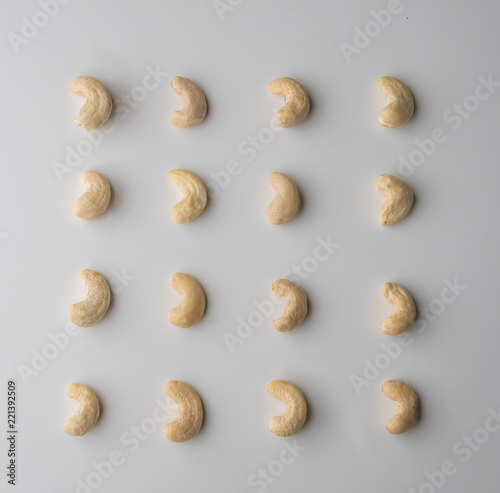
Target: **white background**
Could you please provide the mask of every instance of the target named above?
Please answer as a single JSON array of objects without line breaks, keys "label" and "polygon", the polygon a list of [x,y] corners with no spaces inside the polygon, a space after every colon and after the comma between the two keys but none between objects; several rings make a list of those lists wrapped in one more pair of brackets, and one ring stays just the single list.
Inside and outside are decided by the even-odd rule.
[{"label": "white background", "polygon": [[[3,0],[0,19],[2,72],[0,211],[0,294],[2,387],[15,378],[18,388],[18,484],[12,492],[77,492],[77,479],[94,481],[102,492],[332,492],[379,492],[434,491],[424,474],[440,469],[443,461],[453,460],[455,471],[438,491],[497,493],[499,433],[489,433],[487,443],[453,446],[466,435],[486,440],[482,430],[489,410],[500,407],[498,252],[500,87],[480,103],[474,96],[480,75],[500,82],[498,2],[445,0],[401,1],[399,11],[383,29],[369,23],[373,38],[347,61],[340,43],[354,44],[355,29],[364,30],[374,10],[388,9],[388,1],[246,1],[219,15],[211,1],[69,1],[16,51],[11,41],[41,9],[36,1]],[[310,299],[310,313],[299,329],[285,335],[272,330],[271,322],[282,312],[278,305],[231,354],[223,335],[237,335],[238,317],[247,320],[258,302],[270,298],[272,283],[294,265],[307,268],[300,283]],[[75,150],[88,137],[72,120],[84,101],[68,89],[71,79],[88,74],[102,80],[114,98],[113,130],[77,165],[58,179],[53,163],[65,163],[68,145]],[[84,267],[98,270],[112,283],[113,303],[104,320],[76,336],[35,374],[21,378],[38,351],[51,353],[51,337],[66,330],[68,306],[84,297],[78,274]],[[406,179],[416,196],[414,209],[403,222],[385,229],[377,218],[384,199],[374,187],[379,173],[400,174],[400,155],[406,158],[439,127],[447,137]],[[167,173],[174,168],[190,169],[209,185],[230,160],[237,160],[241,170],[192,224],[176,225],[169,212],[181,195]],[[289,380],[302,389],[309,405],[309,419],[295,439],[302,450],[292,464],[278,465],[285,442],[268,431],[268,421],[285,407],[266,393],[267,382],[275,379]],[[387,280],[400,283],[411,291],[422,315],[435,319],[410,330],[411,343],[388,363],[381,345],[396,341],[380,332],[379,323],[392,312],[380,289]],[[307,88],[313,108],[304,123],[276,134],[250,161],[248,137],[269,136],[267,129],[283,99],[268,92],[267,83],[283,75],[295,78]],[[198,436],[183,444],[169,443],[163,436],[163,425],[176,414],[162,387],[170,379],[184,380],[198,391],[205,408],[205,422]],[[199,280],[207,295],[207,313],[196,326],[184,331],[168,323],[167,314],[181,299],[168,285],[171,274],[187,271]],[[395,412],[393,403],[380,392],[383,381],[396,378],[411,384],[422,399],[422,417],[418,424],[404,435],[391,436],[384,424]],[[384,74],[400,78],[413,90],[417,111],[408,124],[396,129],[383,128],[376,120],[385,100],[376,83]],[[108,178],[115,194],[107,213],[95,222],[82,222],[72,214],[72,204],[83,192],[79,174],[86,169],[96,169]],[[206,120],[197,127],[181,130],[170,125],[168,115],[183,105],[169,84],[174,74],[189,77],[203,88],[210,106]],[[303,210],[293,221],[280,227],[269,224],[264,210],[275,195],[267,180],[271,171],[283,171],[296,181],[303,195]],[[79,405],[64,394],[71,382],[87,383],[99,396],[103,413],[96,427],[82,439],[66,435],[61,427]],[[115,449],[125,462],[99,481],[92,463],[106,461]],[[387,367],[357,392],[351,381],[376,360]],[[341,245],[325,260],[311,268],[318,237]],[[145,424],[149,432],[135,452],[122,436]],[[449,305],[439,301],[447,281],[467,286]],[[140,89],[149,67],[164,73],[157,87],[146,93]],[[170,413],[149,429],[157,400],[170,403]],[[142,99],[125,118],[123,94],[132,94]],[[271,467],[270,482],[255,483],[258,470]],[[470,110],[454,121],[449,118],[465,99]],[[0,462],[5,473],[7,441],[1,440]],[[6,388],[1,392],[2,423],[6,423]],[[121,285],[115,274],[124,271],[132,279]],[[10,491],[2,472],[1,491]]]}]

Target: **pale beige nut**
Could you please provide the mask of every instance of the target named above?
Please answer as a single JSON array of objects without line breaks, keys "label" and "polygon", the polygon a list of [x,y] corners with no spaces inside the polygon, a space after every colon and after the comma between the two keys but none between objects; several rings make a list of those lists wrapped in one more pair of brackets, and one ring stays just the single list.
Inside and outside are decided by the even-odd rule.
[{"label": "pale beige nut", "polygon": [[67,434],[75,436],[83,436],[95,426],[100,414],[100,407],[98,399],[94,392],[90,388],[85,385],[77,383],[73,383],[67,387],[66,392],[69,397],[77,400],[80,402],[80,406],[74,415],[64,423],[64,430]]},{"label": "pale beige nut", "polygon": [[90,327],[94,325],[103,318],[107,311],[110,303],[110,288],[105,278],[98,272],[94,270],[84,269],[80,274],[80,278],[86,294],[86,299],[69,307],[69,318],[72,323],[81,327]]},{"label": "pale beige nut", "polygon": [[182,110],[173,112],[170,116],[170,122],[174,125],[178,127],[186,128],[194,126],[202,122],[205,117],[207,109],[206,99],[201,89],[193,82],[190,79],[178,76],[176,76],[171,80],[171,85],[175,92],[181,96],[184,106]]},{"label": "pale beige nut", "polygon": [[305,89],[300,83],[293,79],[288,77],[284,77],[272,81],[268,86],[268,90],[274,94],[282,95],[285,99],[285,104],[276,114],[276,123],[280,126],[284,128],[292,127],[304,120],[309,112],[310,107],[310,103],[308,95]]},{"label": "pale beige nut", "polygon": [[277,225],[290,221],[299,212],[301,204],[301,198],[300,193],[295,183],[287,176],[278,172],[273,172],[270,176],[270,184],[275,190],[277,194],[267,209],[267,215],[269,220],[272,224]]},{"label": "pale beige nut", "polygon": [[379,175],[376,187],[383,195],[385,199],[384,204],[380,212],[380,222],[382,226],[386,226],[394,224],[406,217],[412,208],[413,202],[413,193],[409,186],[397,177],[389,174]]},{"label": "pale beige nut", "polygon": [[388,105],[382,109],[378,117],[378,121],[384,126],[392,128],[403,124],[409,120],[413,114],[414,110],[414,99],[408,87],[396,78],[386,76],[379,79],[378,85],[386,97]]},{"label": "pale beige nut", "polygon": [[269,383],[267,390],[271,396],[282,401],[286,404],[286,411],[284,415],[273,417],[269,424],[270,431],[279,437],[288,437],[296,434],[303,426],[305,422],[307,413],[307,407],[306,402],[302,393],[297,387],[286,381],[276,380]]},{"label": "pale beige nut", "polygon": [[395,402],[395,406],[398,413],[386,422],[386,430],[392,434],[400,434],[406,431],[417,422],[419,415],[419,401],[418,397],[411,387],[402,381],[396,380],[391,380],[384,383],[382,387],[383,393]]},{"label": "pale beige nut", "polygon": [[84,220],[92,220],[102,215],[106,210],[110,202],[111,192],[110,186],[108,180],[102,175],[96,171],[89,170],[82,172],[81,179],[87,191],[74,203],[73,210],[75,215]]},{"label": "pale beige nut", "polygon": [[71,81],[70,88],[73,93],[86,97],[86,101],[75,118],[76,123],[86,129],[89,130],[98,128],[106,123],[110,116],[112,111],[112,100],[110,95],[104,85],[98,80],[90,76],[80,76]]},{"label": "pale beige nut", "polygon": [[189,328],[200,320],[203,315],[205,308],[205,296],[203,290],[197,280],[185,273],[175,273],[171,279],[171,285],[183,298],[182,302],[176,307],[170,310],[168,316],[170,322],[175,325],[182,328]]},{"label": "pale beige nut", "polygon": [[307,298],[305,293],[297,284],[285,279],[281,279],[272,284],[272,290],[275,295],[286,298],[286,303],[283,315],[282,317],[273,321],[273,327],[280,332],[288,332],[292,330],[302,323],[307,313]]},{"label": "pale beige nut", "polygon": [[200,215],[206,207],[207,201],[207,191],[202,181],[196,175],[186,170],[176,169],[169,172],[170,178],[177,184],[183,195],[183,200],[176,204],[172,209],[172,216],[175,222],[181,224],[191,221]]},{"label": "pale beige nut", "polygon": [[166,424],[164,428],[164,436],[170,441],[178,443],[184,442],[192,438],[199,432],[203,419],[203,409],[201,401],[195,390],[190,386],[184,382],[172,380],[165,384],[165,391],[167,395],[175,401],[178,406],[176,420]]},{"label": "pale beige nut", "polygon": [[414,323],[416,315],[416,309],[414,301],[409,292],[403,287],[396,283],[388,282],[383,285],[382,292],[387,299],[394,307],[390,316],[381,323],[381,329],[385,334],[392,335],[397,335],[407,330]]}]

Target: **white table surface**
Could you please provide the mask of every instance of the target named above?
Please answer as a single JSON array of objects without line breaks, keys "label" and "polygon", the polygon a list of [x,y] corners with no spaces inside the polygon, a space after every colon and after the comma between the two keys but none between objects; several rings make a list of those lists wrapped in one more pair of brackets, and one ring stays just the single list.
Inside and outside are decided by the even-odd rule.
[{"label": "white table surface", "polygon": [[[500,146],[500,64],[498,55],[500,2],[459,0],[225,1],[69,1],[44,16],[37,0],[4,0],[0,18],[2,73],[0,216],[1,417],[6,426],[6,381],[17,381],[17,486],[8,488],[3,473],[0,490],[23,492],[307,492],[497,492],[500,476],[498,465],[500,386],[498,277]],[[84,267],[99,270],[112,284],[113,304],[100,324],[65,338],[68,306],[84,297],[78,274]],[[116,104],[109,133],[88,135],[72,121],[84,100],[69,90],[70,80],[79,75],[94,75],[107,86]],[[163,436],[163,425],[175,417],[175,407],[162,388],[171,379],[184,380],[198,391],[205,409],[204,426],[195,438],[184,444],[169,443]],[[271,299],[271,283],[285,275],[294,281],[293,266],[310,301],[310,313],[298,330],[284,334],[271,329],[284,305],[258,316],[254,304]],[[268,430],[268,420],[285,408],[265,391],[269,380],[289,379],[303,391],[310,409],[307,423],[295,438],[278,438]],[[302,125],[279,132],[267,130],[283,100],[267,91],[267,83],[281,76],[294,77],[308,89],[313,109]],[[168,285],[171,274],[187,271],[200,281],[207,295],[207,313],[196,326],[184,331],[168,323],[167,314],[181,299]],[[392,311],[380,288],[387,281],[399,282],[411,291],[419,308],[420,320],[403,345],[380,331],[379,324]],[[175,225],[169,212],[181,195],[167,173],[176,167],[192,170],[211,188],[210,206],[192,224]],[[404,221],[385,229],[377,220],[383,198],[374,187],[380,172],[403,176],[416,195],[414,209]],[[398,378],[412,385],[422,400],[422,418],[405,435],[391,436],[384,424],[395,412],[394,403],[381,393],[382,382]],[[416,114],[401,128],[385,129],[376,120],[385,100],[376,83],[384,74],[400,78],[413,90]],[[189,77],[201,86],[210,105],[206,121],[190,130],[172,127],[167,116],[183,104],[169,85],[174,74]],[[108,177],[115,195],[105,216],[86,224],[73,215],[72,204],[83,191],[80,173],[93,168]],[[303,210],[292,222],[279,227],[269,224],[264,210],[275,195],[267,180],[271,171],[283,171],[296,181],[303,195]],[[64,394],[72,381],[88,384],[99,396],[103,413],[95,428],[81,439],[66,435],[61,427],[79,405]],[[237,161],[239,171],[217,194],[214,184],[230,161]],[[417,144],[437,135],[440,142],[424,157]],[[395,11],[381,28],[370,12]],[[77,149],[86,155],[69,167],[66,155]],[[112,456],[116,463],[110,473],[95,470]],[[7,440],[2,440],[2,470],[7,466]],[[256,328],[243,333],[239,323],[250,319]],[[320,241],[337,244],[329,253],[319,247]],[[420,163],[408,172],[403,159]],[[453,295],[447,284],[461,285]],[[346,57],[347,43],[357,49]]]}]

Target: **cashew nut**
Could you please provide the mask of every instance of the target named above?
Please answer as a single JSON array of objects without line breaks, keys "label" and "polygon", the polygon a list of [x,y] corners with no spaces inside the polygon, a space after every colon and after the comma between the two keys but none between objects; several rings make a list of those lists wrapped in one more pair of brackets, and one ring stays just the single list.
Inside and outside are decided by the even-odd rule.
[{"label": "cashew nut", "polygon": [[85,300],[70,306],[69,311],[69,318],[72,323],[81,327],[91,327],[103,318],[107,311],[110,303],[110,288],[105,278],[99,272],[92,270],[86,269],[80,272],[80,278],[85,290],[86,296]]},{"label": "cashew nut", "polygon": [[183,195],[183,200],[175,205],[172,210],[172,215],[175,222],[181,224],[191,221],[200,215],[206,207],[207,201],[207,194],[206,189],[202,181],[196,175],[186,170],[176,169],[169,172],[170,178],[178,185]]},{"label": "cashew nut", "polygon": [[385,201],[380,213],[380,222],[382,226],[386,226],[394,224],[403,219],[410,212],[413,202],[413,193],[409,186],[400,179],[395,176],[388,174],[380,174],[376,186],[376,188],[384,195]]},{"label": "cashew nut", "polygon": [[378,117],[378,121],[384,126],[392,128],[403,124],[409,120],[413,114],[414,110],[414,101],[411,93],[407,86],[397,79],[390,77],[383,77],[378,80],[378,85],[386,97],[388,105],[382,109]]},{"label": "cashew nut", "polygon": [[386,430],[392,434],[400,434],[406,431],[417,422],[419,414],[419,401],[418,397],[410,386],[403,382],[398,380],[391,380],[384,383],[382,387],[382,391],[386,396],[395,401],[395,406],[398,413],[386,422]]},{"label": "cashew nut", "polygon": [[281,437],[288,437],[296,434],[304,425],[307,413],[307,406],[303,395],[297,387],[288,382],[280,380],[276,380],[269,383],[267,389],[269,394],[275,398],[283,401],[286,405],[286,411],[283,415],[274,417],[270,420],[269,427],[272,433]]},{"label": "cashew nut", "polygon": [[111,190],[108,180],[102,175],[96,171],[88,170],[82,173],[81,179],[87,190],[75,203],[73,207],[75,215],[84,220],[92,220],[102,215],[108,207],[111,195]]},{"label": "cashew nut", "polygon": [[176,419],[164,426],[164,437],[173,442],[179,443],[184,442],[194,437],[200,429],[203,419],[203,409],[201,401],[195,390],[190,386],[184,382],[172,380],[165,384],[165,391],[167,395],[175,401],[178,406]]},{"label": "cashew nut", "polygon": [[83,105],[75,119],[77,124],[88,130],[97,128],[105,124],[112,112],[112,100],[110,95],[103,84],[98,80],[89,76],[81,76],[72,80],[70,87],[71,91],[82,96],[86,97],[86,103]]},{"label": "cashew nut", "polygon": [[96,395],[90,388],[85,385],[77,383],[73,383],[67,387],[66,392],[69,397],[80,401],[80,405],[73,417],[66,421],[64,425],[64,431],[70,435],[77,436],[83,436],[94,427],[99,417],[100,411],[100,406]]},{"label": "cashew nut", "polygon": [[268,86],[268,90],[273,93],[282,95],[285,99],[285,104],[276,114],[276,123],[283,128],[291,127],[296,125],[306,118],[310,108],[309,98],[305,89],[302,85],[292,78],[284,77],[273,81]]},{"label": "cashew nut", "polygon": [[194,278],[187,274],[183,273],[175,273],[171,279],[171,285],[177,292],[183,296],[182,302],[176,307],[170,310],[168,317],[170,322],[175,325],[182,328],[189,328],[200,320],[203,315],[205,308],[205,296],[203,290],[198,282]]},{"label": "cashew nut", "polygon": [[396,283],[388,282],[383,285],[382,292],[386,298],[394,307],[393,311],[390,316],[381,323],[381,329],[385,334],[392,335],[397,335],[407,330],[414,322],[416,314],[416,308],[413,299],[407,290],[403,287]]},{"label": "cashew nut", "polygon": [[270,176],[270,183],[277,193],[275,197],[267,209],[267,215],[271,223],[275,225],[281,224],[290,221],[299,211],[301,204],[301,197],[296,185],[288,176],[278,172],[273,172]]},{"label": "cashew nut", "polygon": [[281,279],[272,284],[272,289],[275,295],[285,297],[287,301],[282,317],[273,321],[273,326],[277,331],[284,332],[290,331],[302,323],[307,313],[307,298],[305,293],[297,284],[285,279]]},{"label": "cashew nut", "polygon": [[182,98],[184,105],[182,110],[173,112],[170,116],[170,121],[174,126],[186,128],[194,126],[202,122],[205,117],[207,109],[207,105],[205,97],[200,88],[193,82],[189,79],[178,76],[175,76],[170,83],[172,87]]}]

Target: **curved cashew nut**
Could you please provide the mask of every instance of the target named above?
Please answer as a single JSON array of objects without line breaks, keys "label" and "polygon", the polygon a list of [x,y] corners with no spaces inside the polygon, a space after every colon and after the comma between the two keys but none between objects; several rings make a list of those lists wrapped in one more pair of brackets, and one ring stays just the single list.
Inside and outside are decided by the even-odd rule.
[{"label": "curved cashew nut", "polygon": [[310,104],[308,95],[304,87],[294,79],[285,77],[273,81],[268,86],[268,90],[273,93],[282,95],[285,99],[285,105],[276,114],[276,123],[281,127],[286,128],[294,126],[304,120],[308,113],[310,108]]},{"label": "curved cashew nut", "polygon": [[191,221],[200,215],[206,207],[207,201],[207,194],[206,189],[202,181],[196,175],[186,170],[176,169],[169,172],[170,178],[178,185],[183,195],[183,200],[175,205],[172,209],[172,215],[175,222],[181,224]]},{"label": "curved cashew nut", "polygon": [[70,306],[69,311],[69,318],[72,323],[81,327],[90,327],[94,325],[103,318],[107,311],[110,303],[110,288],[105,278],[99,272],[92,270],[86,269],[80,272],[80,278],[85,290],[86,296],[85,300]]},{"label": "curved cashew nut", "polygon": [[190,386],[184,382],[172,380],[166,383],[165,388],[166,394],[175,401],[178,406],[177,415],[175,420],[165,425],[164,430],[165,438],[173,442],[179,443],[184,442],[192,438],[199,432],[203,419],[203,409],[201,401],[195,390]]},{"label": "curved cashew nut", "polygon": [[181,96],[185,107],[182,110],[173,112],[170,116],[170,121],[174,126],[185,128],[194,126],[202,122],[205,117],[207,109],[207,105],[205,97],[200,88],[193,82],[190,79],[176,76],[171,80],[171,85],[175,92]]},{"label": "curved cashew nut", "polygon": [[407,86],[397,79],[390,77],[383,77],[378,80],[378,85],[386,97],[388,105],[382,109],[378,117],[378,121],[384,126],[392,128],[403,124],[409,120],[413,114],[414,110],[414,101],[411,93]]},{"label": "curved cashew nut", "polygon": [[419,401],[418,397],[410,386],[403,382],[398,380],[392,380],[384,383],[382,387],[382,392],[395,402],[396,409],[398,413],[386,422],[386,429],[392,434],[400,434],[406,431],[417,422],[419,414]]},{"label": "curved cashew nut", "polygon": [[110,95],[104,85],[98,80],[89,76],[81,76],[72,80],[70,87],[71,91],[82,96],[86,97],[86,103],[83,105],[75,119],[76,124],[88,130],[97,128],[105,124],[112,112],[112,100]]},{"label": "curved cashew nut", "polygon": [[274,417],[270,420],[269,427],[272,433],[281,437],[288,437],[297,433],[304,425],[307,413],[307,406],[303,395],[297,387],[288,382],[280,380],[276,380],[269,383],[267,389],[269,394],[275,398],[283,401],[286,405],[286,413],[281,416]]},{"label": "curved cashew nut", "polygon": [[183,273],[175,273],[171,279],[171,285],[177,292],[183,296],[183,301],[176,307],[170,310],[168,316],[170,322],[175,325],[182,328],[189,328],[200,320],[203,315],[205,308],[205,296],[203,290],[198,282],[194,278],[187,274]]},{"label": "curved cashew nut", "polygon": [[275,197],[267,209],[267,215],[271,223],[275,225],[281,224],[290,221],[297,214],[300,209],[301,203],[301,197],[297,187],[293,181],[287,176],[278,172],[273,172],[270,176],[270,183],[277,193]]},{"label": "curved cashew nut", "polygon": [[297,284],[285,279],[281,279],[272,284],[272,289],[275,295],[285,297],[287,301],[282,317],[273,321],[273,326],[277,331],[284,332],[290,331],[302,323],[307,313],[307,298],[305,293]]},{"label": "curved cashew nut", "polygon": [[390,316],[381,323],[381,329],[385,334],[392,335],[397,335],[407,330],[414,322],[416,314],[416,309],[413,298],[405,288],[396,283],[388,282],[383,285],[382,292],[387,299],[394,307],[393,311]]},{"label": "curved cashew nut", "polygon": [[385,201],[380,213],[380,221],[381,225],[386,226],[394,224],[403,219],[410,212],[413,202],[413,193],[409,186],[400,179],[395,176],[388,174],[380,174],[376,186],[376,188],[384,195]]},{"label": "curved cashew nut", "polygon": [[102,175],[96,171],[88,170],[82,173],[81,179],[87,190],[74,204],[73,209],[75,215],[84,220],[92,220],[102,215],[108,207],[111,195],[111,190],[108,180]]},{"label": "curved cashew nut", "polygon": [[64,431],[70,435],[77,436],[83,436],[95,426],[100,414],[100,406],[96,395],[90,388],[82,384],[74,383],[67,387],[66,392],[69,397],[80,401],[80,405],[73,417],[66,421],[64,425]]}]

